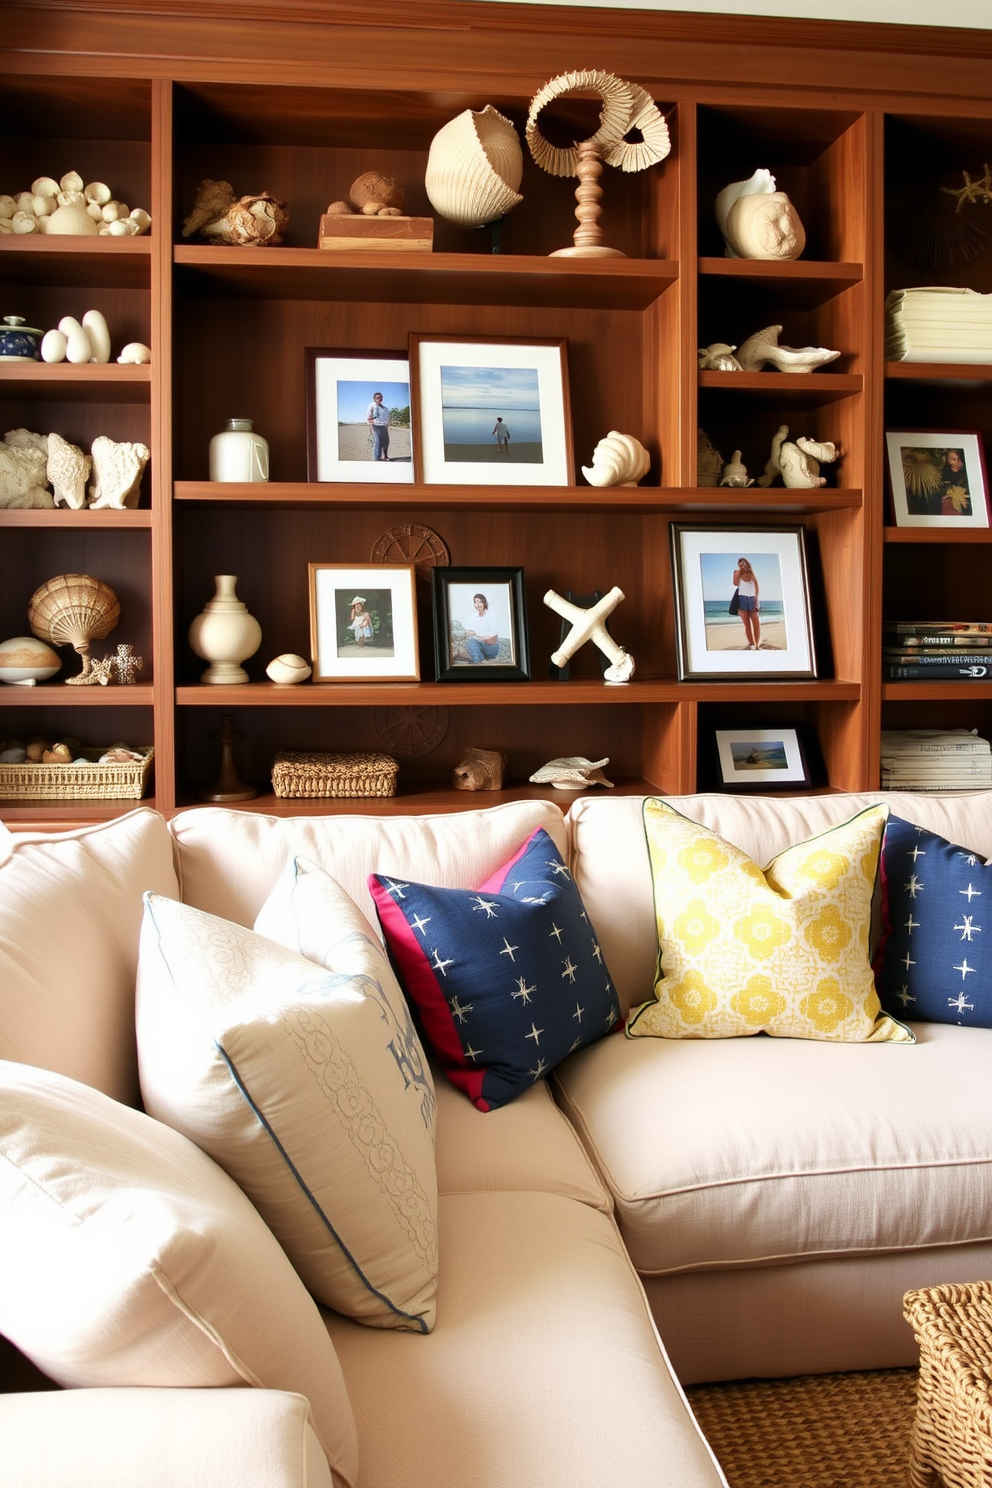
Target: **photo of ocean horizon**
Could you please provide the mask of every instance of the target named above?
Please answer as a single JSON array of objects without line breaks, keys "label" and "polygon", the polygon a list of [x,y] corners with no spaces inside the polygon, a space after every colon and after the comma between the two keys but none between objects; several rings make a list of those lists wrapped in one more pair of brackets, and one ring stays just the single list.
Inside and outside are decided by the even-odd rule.
[{"label": "photo of ocean horizon", "polygon": [[[453,462],[504,461],[514,463],[541,464],[544,460],[538,371],[534,368],[441,366],[441,419],[445,461]],[[497,433],[498,423],[502,423],[504,432],[502,439]]]}]

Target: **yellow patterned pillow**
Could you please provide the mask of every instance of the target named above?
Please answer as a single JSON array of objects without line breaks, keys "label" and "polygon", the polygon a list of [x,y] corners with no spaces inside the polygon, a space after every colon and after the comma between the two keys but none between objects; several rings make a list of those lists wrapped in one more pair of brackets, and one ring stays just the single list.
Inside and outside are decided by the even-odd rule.
[{"label": "yellow patterned pillow", "polygon": [[849,1042],[914,1041],[910,1030],[881,1012],[868,955],[871,903],[888,806],[876,805],[816,837],[785,850],[763,871],[740,849],[657,799],[648,799],[643,814],[653,876],[655,910],[660,952],[654,999],[631,1010],[626,1033],[631,1037],[715,1038],[757,1034]]}]

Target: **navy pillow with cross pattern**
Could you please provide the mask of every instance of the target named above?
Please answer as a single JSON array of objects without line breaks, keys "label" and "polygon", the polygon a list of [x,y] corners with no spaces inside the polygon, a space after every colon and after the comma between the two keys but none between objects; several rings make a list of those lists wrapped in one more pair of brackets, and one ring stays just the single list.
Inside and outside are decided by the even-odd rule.
[{"label": "navy pillow with cross pattern", "polygon": [[890,816],[885,828],[881,853],[883,936],[874,966],[879,997],[886,1012],[902,1020],[939,1022],[992,1028],[992,867],[977,854],[898,817]]},{"label": "navy pillow with cross pattern", "polygon": [[502,1106],[543,1077],[569,1053],[598,1039],[622,1024],[618,999],[595,933],[570,872],[547,833],[539,828],[509,861],[476,890],[440,888],[375,873],[369,877],[369,885],[393,966],[449,1079],[484,1112]]}]

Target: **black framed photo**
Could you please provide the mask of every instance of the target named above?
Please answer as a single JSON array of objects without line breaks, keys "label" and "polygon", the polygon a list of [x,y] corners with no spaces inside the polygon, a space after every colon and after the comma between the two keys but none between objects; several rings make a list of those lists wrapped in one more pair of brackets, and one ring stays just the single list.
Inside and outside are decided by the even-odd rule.
[{"label": "black framed photo", "polygon": [[815,678],[816,669],[803,527],[697,526],[673,523],[671,527],[673,582],[677,622],[678,680],[742,680],[768,678]]},{"label": "black framed photo", "polygon": [[436,678],[440,681],[486,681],[529,680],[530,672],[523,568],[510,567],[434,567],[431,572]]},{"label": "black framed photo", "polygon": [[719,788],[735,792],[751,790],[773,790],[808,787],[812,781],[801,732],[795,727],[764,727],[744,726],[733,728],[717,728],[714,733]]},{"label": "black framed photo", "polygon": [[401,483],[414,481],[409,359],[402,353],[310,348],[306,348],[307,464],[309,481],[339,481],[373,483]]}]

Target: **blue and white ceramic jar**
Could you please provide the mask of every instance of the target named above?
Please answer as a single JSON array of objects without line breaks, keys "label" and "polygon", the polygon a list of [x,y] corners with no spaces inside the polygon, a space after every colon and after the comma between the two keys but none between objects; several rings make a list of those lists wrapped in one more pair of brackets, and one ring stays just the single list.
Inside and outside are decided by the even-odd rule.
[{"label": "blue and white ceramic jar", "polygon": [[32,360],[39,360],[39,349],[42,333],[39,329],[26,326],[22,316],[5,316],[0,331],[0,356],[11,359]]}]

